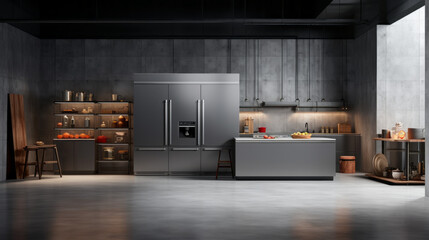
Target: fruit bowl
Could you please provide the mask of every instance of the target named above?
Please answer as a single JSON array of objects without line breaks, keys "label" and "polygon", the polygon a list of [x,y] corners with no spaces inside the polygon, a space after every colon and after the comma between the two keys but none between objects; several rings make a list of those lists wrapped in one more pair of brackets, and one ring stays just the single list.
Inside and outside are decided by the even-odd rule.
[{"label": "fruit bowl", "polygon": [[303,133],[297,132],[298,133],[294,133],[290,136],[294,139],[307,139],[311,138],[312,134],[306,133],[308,132]]}]

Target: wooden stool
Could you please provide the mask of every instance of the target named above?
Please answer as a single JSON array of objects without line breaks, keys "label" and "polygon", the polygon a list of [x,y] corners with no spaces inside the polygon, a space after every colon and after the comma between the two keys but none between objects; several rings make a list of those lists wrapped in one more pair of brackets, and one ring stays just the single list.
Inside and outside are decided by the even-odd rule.
[{"label": "wooden stool", "polygon": [[[23,147],[26,152],[26,156],[25,159],[24,168],[22,176],[23,180],[25,177],[25,173],[27,165],[35,165],[35,170],[34,177],[36,177],[36,173],[40,174],[39,175],[39,179],[41,179],[43,171],[43,168],[44,164],[57,164],[60,176],[61,178],[62,176],[62,172],[57,148],[55,144],[52,144],[48,145],[40,145],[42,146],[35,145]],[[46,161],[44,160],[45,150],[47,149],[51,149],[55,151],[56,160],[52,161]],[[28,159],[29,153],[30,151],[34,151],[36,155],[36,160],[37,161],[28,163]],[[42,149],[42,157],[41,162],[39,162],[38,151]]]},{"label": "wooden stool", "polygon": [[[234,178],[234,174],[232,164],[231,158],[232,160],[231,153],[231,149],[226,149],[228,150],[229,160],[221,160],[222,149],[220,149],[218,154],[218,158],[216,174],[216,179],[218,179],[218,176],[219,168],[230,168],[231,170],[232,177]],[[224,165],[225,164],[227,165]]]},{"label": "wooden stool", "polygon": [[340,156],[340,161],[339,159],[340,167],[340,172],[343,173],[355,173],[355,156]]}]

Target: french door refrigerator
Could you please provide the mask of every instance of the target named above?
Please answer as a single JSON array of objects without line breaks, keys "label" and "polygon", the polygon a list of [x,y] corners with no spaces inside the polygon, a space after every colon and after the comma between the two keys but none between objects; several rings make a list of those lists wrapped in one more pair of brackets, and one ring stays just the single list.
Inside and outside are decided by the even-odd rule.
[{"label": "french door refrigerator", "polygon": [[239,74],[134,74],[134,170],[135,174],[152,175],[214,173],[216,169],[218,150],[233,147],[233,138],[239,135]]}]

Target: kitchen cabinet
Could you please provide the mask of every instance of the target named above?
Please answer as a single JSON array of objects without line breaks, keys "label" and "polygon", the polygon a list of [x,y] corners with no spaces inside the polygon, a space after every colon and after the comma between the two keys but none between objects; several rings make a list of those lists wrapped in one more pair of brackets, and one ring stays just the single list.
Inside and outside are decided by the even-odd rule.
[{"label": "kitchen cabinet", "polygon": [[289,137],[281,137],[274,139],[259,139],[239,137],[235,139],[235,169],[236,179],[313,179],[332,180],[335,175],[335,163],[333,162],[335,157],[335,139],[329,138],[293,139]]},{"label": "kitchen cabinet", "polygon": [[64,174],[71,173],[95,173],[95,143],[93,139],[85,140],[61,140],[57,139],[59,140],[54,140],[54,144],[56,144],[58,149],[62,169]]}]

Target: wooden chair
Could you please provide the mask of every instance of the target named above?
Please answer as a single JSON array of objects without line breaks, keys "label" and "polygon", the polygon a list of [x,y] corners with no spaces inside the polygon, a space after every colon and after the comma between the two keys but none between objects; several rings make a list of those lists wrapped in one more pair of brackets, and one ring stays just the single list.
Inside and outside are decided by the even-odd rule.
[{"label": "wooden chair", "polygon": [[216,174],[216,179],[218,179],[219,168],[230,168],[231,170],[231,174],[234,179],[234,173],[232,165],[232,162],[231,149],[225,149],[228,150],[228,154],[229,160],[221,160],[222,150],[224,149],[220,149],[218,152],[218,158]]},{"label": "wooden chair", "polygon": [[[39,179],[41,179],[44,169],[43,171],[43,166],[46,164],[57,164],[57,165],[59,172],[61,178],[62,176],[62,171],[60,162],[58,152],[57,146],[54,144],[48,144],[50,145],[45,145],[37,146],[39,145],[25,146],[24,149],[26,153],[25,156],[24,170],[23,168],[22,178],[24,179],[27,166],[29,165],[33,165],[35,166],[35,170],[34,177],[36,177],[36,173],[40,174],[39,175]],[[44,160],[45,154],[45,150],[48,149],[52,149],[55,153],[56,160],[50,161],[46,161]],[[34,151],[36,155],[36,160],[37,161],[28,163],[28,159],[29,153],[30,151]],[[42,157],[41,161],[39,161],[39,150],[42,150]]]}]

